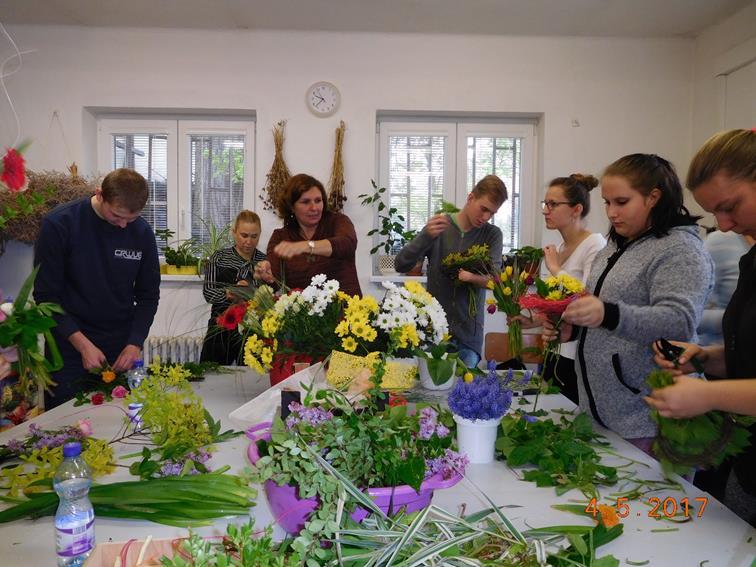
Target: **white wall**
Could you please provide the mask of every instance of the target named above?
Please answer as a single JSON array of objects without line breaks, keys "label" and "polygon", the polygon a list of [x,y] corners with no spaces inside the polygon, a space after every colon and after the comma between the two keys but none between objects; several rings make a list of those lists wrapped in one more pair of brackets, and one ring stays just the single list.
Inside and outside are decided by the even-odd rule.
[{"label": "white wall", "polygon": [[[377,110],[542,113],[538,192],[550,178],[576,171],[599,173],[604,166],[624,154],[637,151],[654,152],[669,158],[683,170],[690,153],[694,40],[513,37],[174,30],[12,26],[8,29],[21,49],[37,50],[25,57],[23,69],[8,79],[8,88],[19,112],[23,135],[35,141],[26,156],[32,169],[61,169],[75,159],[86,173],[95,168],[95,150],[84,106],[221,108],[254,110],[257,114],[256,190],[262,187],[273,158],[271,129],[279,119],[288,119],[285,157],[292,172],[308,172],[326,182],[330,172],[335,128],[342,118],[347,124],[344,153],[348,213],[362,237],[357,261],[364,291],[370,290],[369,242],[364,235],[372,224],[372,211],[360,207],[355,196],[369,188],[369,180],[375,176],[375,115]],[[326,120],[313,117],[303,104],[306,87],[317,80],[331,80],[342,92],[342,109]],[[0,143],[11,143],[14,135],[7,104],[0,106]],[[590,224],[596,229],[607,229],[597,194]],[[71,154],[57,129],[49,129],[51,114],[58,110]],[[263,214],[263,242],[279,223],[271,214]]]},{"label": "white wall", "polygon": [[[724,106],[725,92],[725,78],[720,74],[729,72],[738,66],[756,60],[756,2],[755,0],[735,14],[723,21],[706,29],[696,38],[694,50],[694,67],[695,71],[693,84],[692,133],[691,155],[713,134],[725,128]],[[706,215],[705,222],[709,224],[715,223],[711,215]],[[692,208],[697,211],[703,212],[693,201]],[[744,128],[755,127],[756,123],[739,126]],[[751,92],[752,100],[756,100],[756,92]]]}]

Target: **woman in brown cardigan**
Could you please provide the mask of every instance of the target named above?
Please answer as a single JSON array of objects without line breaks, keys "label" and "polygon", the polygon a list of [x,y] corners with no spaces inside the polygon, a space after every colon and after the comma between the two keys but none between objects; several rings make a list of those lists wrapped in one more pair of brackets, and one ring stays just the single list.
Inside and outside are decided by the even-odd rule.
[{"label": "woman in brown cardigan", "polygon": [[284,226],[274,231],[269,241],[267,249],[267,260],[257,264],[256,275],[266,281],[276,280],[290,288],[305,288],[314,276],[321,273],[339,282],[341,290],[350,295],[361,295],[355,262],[355,253],[357,246],[357,238],[353,224],[347,216],[340,213],[328,211],[326,193],[322,183],[313,177],[305,174],[299,174],[290,178],[277,203],[278,214],[284,221]]}]

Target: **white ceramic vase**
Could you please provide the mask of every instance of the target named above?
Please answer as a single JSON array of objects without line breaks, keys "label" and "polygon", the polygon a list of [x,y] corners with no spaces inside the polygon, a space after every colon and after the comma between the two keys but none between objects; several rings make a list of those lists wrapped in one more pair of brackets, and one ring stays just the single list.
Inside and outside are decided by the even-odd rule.
[{"label": "white ceramic vase", "polygon": [[418,363],[419,379],[423,388],[430,390],[445,390],[451,388],[455,381],[456,360],[454,361],[451,376],[447,381],[439,384],[434,383],[428,369],[427,359],[423,357],[418,357]]},{"label": "white ceramic vase", "polygon": [[470,420],[454,414],[453,417],[457,425],[457,439],[459,452],[466,454],[471,464],[480,464],[489,463],[494,460],[495,450],[495,444],[499,425],[501,421],[500,418],[488,420]]}]

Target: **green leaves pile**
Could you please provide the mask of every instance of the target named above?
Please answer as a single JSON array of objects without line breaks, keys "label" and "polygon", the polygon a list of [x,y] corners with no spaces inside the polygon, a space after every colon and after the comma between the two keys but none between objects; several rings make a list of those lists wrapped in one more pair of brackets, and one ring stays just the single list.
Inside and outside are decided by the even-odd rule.
[{"label": "green leaves pile", "polygon": [[[62,307],[53,303],[35,303],[29,298],[39,267],[37,266],[24,282],[13,304],[12,313],[4,318],[0,327],[0,347],[17,347],[18,361],[12,364],[19,374],[19,384],[22,392],[29,393],[35,385],[40,389],[48,389],[54,384],[49,372],[61,369],[63,361],[50,330],[57,325],[52,315],[63,313]],[[39,348],[38,336],[44,335],[45,343],[51,354],[51,360],[46,360],[44,351]]]},{"label": "green leaves pile", "polygon": [[590,418],[585,414],[580,414],[571,421],[562,415],[556,424],[552,419],[529,421],[517,415],[508,415],[503,418],[500,432],[495,448],[502,453],[510,466],[536,465],[536,469],[523,471],[524,480],[535,482],[539,486],[555,486],[558,496],[572,489],[579,489],[588,497],[597,497],[597,486],[612,486],[618,482],[617,468],[602,464],[595,446],[609,446],[608,442],[601,436],[594,433]]},{"label": "green leaves pile", "polygon": [[[92,486],[89,492],[89,498],[93,505],[97,516],[146,520],[163,524],[182,527],[212,525],[215,519],[232,515],[247,515],[258,493],[248,486],[246,480],[237,476],[224,474],[219,471],[214,473],[180,477],[168,477],[143,481],[131,481]],[[54,514],[59,504],[58,494],[51,490],[51,480],[37,486],[49,488],[44,492],[28,493],[29,500],[0,512],[0,524],[28,517],[34,518]]]},{"label": "green leaves pile", "polygon": [[[669,476],[671,473],[684,474],[694,467],[710,467],[719,465],[727,458],[738,454],[748,447],[750,434],[748,428],[754,419],[718,411],[713,411],[692,418],[676,419],[663,417],[654,409],[651,414],[658,427],[657,437],[653,445],[653,450],[662,465],[665,475]],[[657,368],[649,374],[645,382],[652,388],[662,388],[673,384],[674,380],[670,373]]]},{"label": "green leaves pile", "polygon": [[215,543],[208,541],[193,533],[183,541],[181,547],[184,557],[178,554],[171,558],[165,556],[160,559],[162,567],[294,567],[301,564],[301,558],[291,550],[286,550],[286,543],[276,545],[272,540],[272,528],[266,528],[263,537],[254,532],[254,517],[247,524],[239,526],[230,523],[227,527],[227,533],[222,542]]}]

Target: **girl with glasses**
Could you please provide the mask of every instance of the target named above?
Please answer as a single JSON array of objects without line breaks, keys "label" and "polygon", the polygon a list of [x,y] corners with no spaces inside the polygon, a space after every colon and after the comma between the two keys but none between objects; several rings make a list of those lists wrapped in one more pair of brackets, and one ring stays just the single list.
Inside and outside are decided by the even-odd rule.
[{"label": "girl with glasses", "polygon": [[[598,185],[598,181],[594,176],[575,173],[567,177],[558,177],[550,182],[543,204],[543,215],[547,229],[559,231],[563,241],[558,245],[548,245],[544,247],[544,262],[551,276],[565,273],[585,282],[590,272],[590,268],[597,253],[606,246],[606,239],[599,233],[593,233],[586,228],[586,218],[590,211],[590,191]],[[574,363],[576,347],[576,342],[572,341],[561,345],[559,356],[549,361],[543,371],[545,377],[559,384],[562,394],[578,405],[577,380]]]}]

